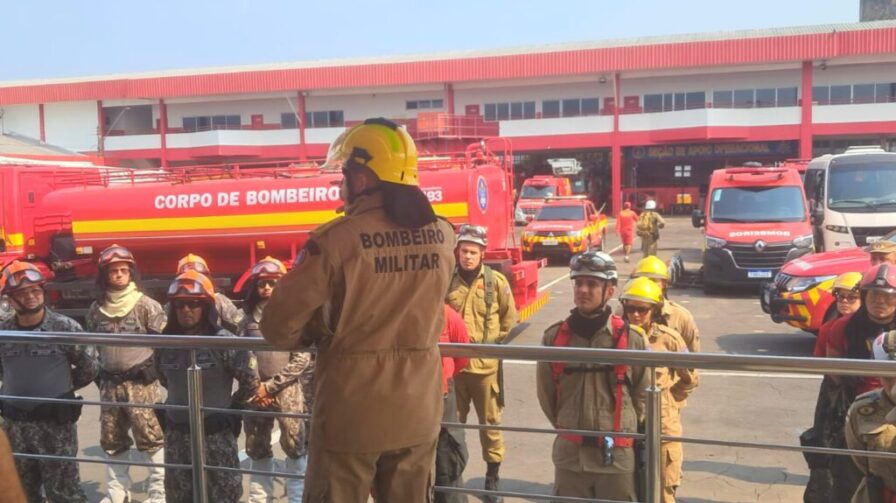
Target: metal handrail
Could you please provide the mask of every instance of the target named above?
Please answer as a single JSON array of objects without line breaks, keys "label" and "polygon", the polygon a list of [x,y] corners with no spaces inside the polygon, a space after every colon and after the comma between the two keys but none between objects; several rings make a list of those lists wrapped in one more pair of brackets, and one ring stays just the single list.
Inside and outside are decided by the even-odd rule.
[{"label": "metal handrail", "polygon": [[[647,501],[658,502],[660,497],[659,446],[663,440],[710,445],[896,459],[896,453],[876,452],[734,441],[662,435],[660,429],[661,390],[656,386],[655,367],[671,367],[777,373],[853,375],[866,376],[896,376],[896,365],[888,361],[716,354],[712,353],[659,353],[646,351],[586,348],[439,343],[442,355],[475,358],[493,358],[545,362],[557,362],[602,365],[629,365],[647,369],[651,384],[647,389],[646,414],[646,434],[585,430],[553,429],[477,424],[443,423],[446,427],[533,433],[565,433],[587,436],[616,436],[645,440],[648,481]],[[0,395],[0,399],[30,402],[65,403],[114,407],[139,407],[169,410],[187,410],[189,414],[193,465],[161,464],[101,459],[16,453],[21,458],[193,469],[194,501],[206,503],[206,470],[296,478],[304,476],[207,465],[204,459],[203,413],[207,412],[226,413],[253,416],[310,418],[310,414],[300,414],[205,407],[201,405],[201,370],[195,363],[196,349],[274,350],[263,339],[208,336],[190,336],[53,332],[0,331],[0,343],[31,343],[75,345],[140,346],[189,350],[193,364],[188,370],[189,405],[144,404]],[[570,502],[595,500],[503,491],[486,491],[464,488],[436,487],[440,491]]]},{"label": "metal handrail", "polygon": [[[549,347],[545,346],[439,343],[443,356],[612,365],[618,364],[645,367],[672,367],[754,372],[793,373],[819,375],[896,376],[896,363],[888,361],[803,357],[789,357],[754,355],[736,355],[712,353],[685,353],[569,347]],[[275,349],[262,338],[134,334],[114,334],[59,332],[0,331],[0,343],[33,343],[75,345],[140,346],[175,349],[230,349],[271,351]],[[298,348],[290,351],[315,351]]]}]

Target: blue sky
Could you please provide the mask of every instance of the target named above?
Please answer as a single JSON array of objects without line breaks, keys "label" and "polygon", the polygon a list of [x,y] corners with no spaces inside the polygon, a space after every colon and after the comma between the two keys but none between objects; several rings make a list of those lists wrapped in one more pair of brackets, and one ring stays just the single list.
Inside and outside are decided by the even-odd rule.
[{"label": "blue sky", "polygon": [[492,1],[488,0],[351,2],[288,0],[159,0],[138,2],[129,0],[50,0],[6,2],[3,8],[3,52],[0,81],[205,67],[524,46],[697,32],[821,24],[858,21],[859,0],[668,0]]}]

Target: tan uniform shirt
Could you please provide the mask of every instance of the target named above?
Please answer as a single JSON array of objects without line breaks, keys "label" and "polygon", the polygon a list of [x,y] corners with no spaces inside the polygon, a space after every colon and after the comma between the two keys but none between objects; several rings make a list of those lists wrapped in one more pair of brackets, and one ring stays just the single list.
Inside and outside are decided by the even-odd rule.
[{"label": "tan uniform shirt", "polygon": [[[845,432],[848,449],[896,453],[896,403],[881,390],[881,388],[861,395],[854,402],[848,411]],[[880,477],[885,485],[896,492],[896,461],[858,456],[852,456],[857,467],[865,474]],[[866,481],[863,479],[852,499],[852,503],[862,503],[875,500],[869,499]]]},{"label": "tan uniform shirt", "polygon": [[[606,369],[601,372],[579,372],[565,373],[560,377],[559,393],[554,381],[551,364],[547,362],[538,362],[537,367],[537,395],[543,412],[555,428],[609,431],[614,431],[615,377],[613,366],[597,365],[581,365],[585,368]],[[602,448],[584,447],[558,436],[554,442],[552,458],[558,468],[580,472],[605,473],[629,473],[635,470],[635,456],[632,448],[615,448],[613,465],[604,466]],[[644,406],[649,378],[643,367],[630,367],[627,372],[631,386],[624,386],[620,429],[624,432],[636,432],[644,413]],[[615,348],[609,319],[607,324],[588,340],[573,332],[569,347]],[[639,328],[631,326],[628,335],[628,349],[641,350],[646,348],[645,336]],[[547,328],[542,342],[546,346],[552,346],[560,326],[559,323]],[[566,363],[566,368],[573,368],[579,365]]]},{"label": "tan uniform shirt", "polygon": [[666,299],[663,304],[661,315],[663,319],[663,324],[678,332],[685,343],[690,352],[700,352],[699,330],[691,313],[683,306],[673,301]]},{"label": "tan uniform shirt", "polygon": [[[696,386],[696,371],[685,369],[677,369],[669,367],[656,367],[657,384],[662,391],[662,435],[679,436],[683,433],[680,418],[680,408],[682,403]],[[647,338],[651,351],[662,352],[686,352],[687,348],[682,338],[675,330],[659,324],[653,323]]]},{"label": "tan uniform shirt", "polygon": [[[319,435],[325,449],[338,452],[375,453],[434,441],[438,434],[442,410],[440,354],[437,345],[443,326],[444,299],[455,264],[453,227],[442,219],[416,230],[402,229],[387,218],[380,193],[358,198],[347,210],[346,215],[312,232],[293,269],[281,279],[265,309],[259,326],[265,338],[279,349],[297,349],[317,342],[313,435]],[[322,321],[312,330],[306,330],[315,318]]]},{"label": "tan uniform shirt", "polygon": [[[469,286],[456,271],[453,276],[447,299],[450,306],[462,316],[472,343],[499,343],[506,337],[518,320],[518,315],[509,282],[500,272],[493,271],[495,291],[490,311],[486,314],[485,281],[484,274],[482,270]],[[463,371],[475,374],[490,374],[498,371],[498,359],[489,359],[471,358]],[[488,332],[487,337],[483,332],[486,315],[488,315]]]}]

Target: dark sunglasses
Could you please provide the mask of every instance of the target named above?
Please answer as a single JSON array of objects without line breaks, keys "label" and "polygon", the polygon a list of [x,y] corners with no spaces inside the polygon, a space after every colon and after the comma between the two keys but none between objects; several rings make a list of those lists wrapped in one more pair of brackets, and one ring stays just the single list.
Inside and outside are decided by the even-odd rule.
[{"label": "dark sunglasses", "polygon": [[262,279],[258,281],[258,286],[263,288],[268,287],[274,288],[278,283],[278,280],[274,279]]},{"label": "dark sunglasses", "polygon": [[182,308],[197,309],[202,307],[204,301],[193,299],[188,300],[174,300],[172,304],[175,309],[184,309]]},{"label": "dark sunglasses", "polygon": [[654,307],[646,307],[627,305],[623,306],[625,312],[628,313],[640,315],[644,315],[650,313]]},{"label": "dark sunglasses", "polygon": [[838,302],[844,302],[853,303],[859,301],[861,297],[857,294],[840,294],[836,294],[836,298]]}]

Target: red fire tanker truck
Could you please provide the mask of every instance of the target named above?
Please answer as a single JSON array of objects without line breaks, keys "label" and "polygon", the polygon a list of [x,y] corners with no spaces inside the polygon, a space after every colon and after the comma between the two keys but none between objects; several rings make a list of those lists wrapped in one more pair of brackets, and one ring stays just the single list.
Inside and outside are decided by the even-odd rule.
[{"label": "red fire tanker truck", "polygon": [[[113,243],[129,247],[139,261],[144,287],[151,291],[163,288],[172,277],[178,258],[190,252],[206,257],[213,275],[225,291],[240,289],[245,271],[259,258],[270,255],[292,262],[312,229],[336,217],[340,208],[339,185],[341,174],[320,171],[317,167],[291,165],[284,167],[188,167],[164,171],[138,172],[116,168],[71,171],[53,167],[31,168],[11,166],[4,169],[4,218],[7,249],[5,261],[24,256],[55,275],[50,289],[58,291],[55,299],[61,308],[82,310],[92,297],[96,254]],[[537,261],[523,261],[512,232],[512,155],[506,142],[499,153],[489,148],[500,138],[471,145],[463,154],[420,159],[420,184],[438,214],[456,224],[469,223],[488,227],[490,248],[485,259],[509,277],[521,316],[526,317],[548,300],[537,293]],[[23,210],[13,214],[19,204]]]}]

